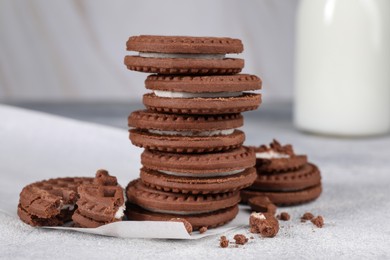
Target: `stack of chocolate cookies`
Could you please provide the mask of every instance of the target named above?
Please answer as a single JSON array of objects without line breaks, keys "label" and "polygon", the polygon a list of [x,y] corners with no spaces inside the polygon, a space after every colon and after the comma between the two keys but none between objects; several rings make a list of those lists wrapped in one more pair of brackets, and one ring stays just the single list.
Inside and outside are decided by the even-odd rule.
[{"label": "stack of chocolate cookies", "polygon": [[136,56],[125,56],[125,65],[131,70],[156,74],[146,77],[145,86],[152,91],[143,96],[143,102],[147,109],[133,112],[128,119],[130,129],[130,140],[134,145],[145,148],[141,156],[142,167],[139,179],[131,181],[125,190],[128,198],[127,213],[128,218],[134,220],[169,220],[173,218],[183,218],[190,222],[195,230],[204,227],[210,228],[221,225],[231,220],[237,215],[240,198],[240,190],[251,185],[256,178],[255,164],[256,160],[254,150],[242,145],[245,139],[245,134],[237,129],[243,125],[242,112],[256,109],[261,104],[261,94],[244,92],[261,89],[261,80],[254,75],[238,74],[245,64],[242,59],[224,57],[230,53],[240,53],[244,50],[241,41],[237,39],[209,37],[153,36],[130,37],[127,43],[127,50],[139,52]]},{"label": "stack of chocolate cookies", "polygon": [[319,197],[322,190],[321,179],[321,175],[317,166],[309,162],[306,155],[296,155],[291,145],[282,146],[278,141],[274,140],[269,146],[264,145],[254,148],[256,153],[256,168],[258,176],[253,185],[247,188],[241,192],[242,200],[245,204],[251,197],[262,196],[266,196],[273,203],[279,206],[295,205],[311,201]]}]

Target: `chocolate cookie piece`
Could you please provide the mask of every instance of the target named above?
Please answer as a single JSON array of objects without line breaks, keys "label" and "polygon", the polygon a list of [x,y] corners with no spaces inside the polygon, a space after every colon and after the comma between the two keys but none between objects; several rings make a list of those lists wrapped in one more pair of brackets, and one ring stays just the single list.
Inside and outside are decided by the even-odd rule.
[{"label": "chocolate cookie piece", "polygon": [[149,211],[142,208],[133,204],[127,204],[126,210],[126,214],[129,220],[148,221],[168,221],[173,218],[180,218],[184,217],[192,226],[194,231],[198,230],[206,225],[209,229],[223,225],[235,218],[238,213],[238,206],[236,205],[232,207],[219,210],[207,213],[197,214],[183,215],[160,213]]},{"label": "chocolate cookie piece", "polygon": [[126,44],[128,51],[148,52],[155,53],[179,53],[208,54],[213,53],[217,54],[234,53],[241,53],[243,50],[243,45],[241,41],[242,40],[224,37],[204,37],[182,36],[168,36],[146,35],[142,35],[138,36],[133,36],[129,38]]},{"label": "chocolate cookie piece", "polygon": [[243,51],[243,46],[240,40],[228,38],[206,37],[174,36],[160,36],[143,35],[130,37],[127,43],[127,50],[140,52],[138,56],[125,56],[125,65],[131,70],[151,73],[168,74],[234,74],[240,72],[244,65],[244,60],[240,59],[225,58],[225,54],[232,53],[239,53]]},{"label": "chocolate cookie piece", "polygon": [[146,148],[150,150],[155,150],[165,152],[190,153],[217,152],[237,148],[242,145],[245,139],[244,133],[236,128],[243,126],[243,117],[239,114],[233,114],[216,116],[214,115],[206,116],[177,115],[156,113],[144,110],[132,112],[128,119],[128,125],[136,128],[130,130],[130,139],[133,144],[137,146]]},{"label": "chocolate cookie piece", "polygon": [[254,168],[248,168],[241,172],[233,175],[212,177],[204,178],[169,175],[153,170],[143,167],[140,176],[145,185],[154,189],[168,192],[198,194],[211,194],[236,191],[250,186],[252,184],[257,175]]},{"label": "chocolate cookie piece", "polygon": [[78,207],[72,218],[76,225],[80,227],[93,228],[106,224],[118,221],[120,221],[124,215],[125,206],[124,191],[118,184],[115,177],[109,175],[107,171],[103,170],[98,170],[95,180],[93,184],[85,184],[78,187],[78,191],[80,198],[77,202]]},{"label": "chocolate cookie piece", "polygon": [[268,197],[264,196],[256,196],[248,199],[248,203],[251,208],[252,211],[264,213],[268,213],[273,215],[276,213],[277,207],[270,201]]},{"label": "chocolate cookie piece", "polygon": [[18,208],[18,215],[23,222],[33,226],[56,226],[61,225],[70,220],[75,209],[75,205],[78,198],[77,188],[83,184],[88,184],[93,182],[93,178],[69,178],[63,178],[51,179],[33,183],[24,187],[20,194],[20,198]]},{"label": "chocolate cookie piece", "polygon": [[161,97],[157,96],[153,93],[148,93],[143,96],[143,104],[151,111],[168,113],[185,114],[226,114],[239,113],[257,109],[261,103],[261,95],[252,93],[244,93],[241,95],[236,97],[214,98],[177,98]]},{"label": "chocolate cookie piece", "polygon": [[229,151],[217,153],[199,154],[184,154],[164,153],[146,150],[141,155],[141,162],[144,167],[164,173],[172,175],[195,177],[212,177],[236,174],[254,166],[255,162],[255,158],[253,150],[244,146],[237,149]]},{"label": "chocolate cookie piece", "polygon": [[295,171],[291,171],[270,175],[264,175],[260,173],[255,181],[251,187],[251,189],[255,190],[268,191],[291,191],[303,189],[314,186],[318,185],[321,181],[321,177],[320,172],[317,166],[313,164],[308,163],[299,169]]},{"label": "chocolate cookie piece", "polygon": [[260,191],[246,189],[241,191],[241,198],[243,203],[248,203],[249,198],[257,196],[267,196],[275,205],[279,206],[283,206],[294,205],[303,203],[311,201],[319,197],[322,191],[322,187],[320,183],[319,185],[307,188],[302,190],[282,192]]},{"label": "chocolate cookie piece", "polygon": [[282,146],[277,140],[273,140],[273,142],[269,146],[263,145],[259,147],[254,147],[256,155],[256,167],[259,173],[263,174],[279,172],[298,169],[307,163],[307,155],[297,155],[295,154],[291,145]]},{"label": "chocolate cookie piece", "polygon": [[163,213],[180,215],[197,214],[209,213],[209,212],[231,207],[237,205],[240,200],[239,192],[231,192],[218,194],[200,195],[194,195],[174,193],[155,190],[145,186],[139,178],[129,183],[126,189],[126,194],[130,203],[135,204],[149,211]]}]

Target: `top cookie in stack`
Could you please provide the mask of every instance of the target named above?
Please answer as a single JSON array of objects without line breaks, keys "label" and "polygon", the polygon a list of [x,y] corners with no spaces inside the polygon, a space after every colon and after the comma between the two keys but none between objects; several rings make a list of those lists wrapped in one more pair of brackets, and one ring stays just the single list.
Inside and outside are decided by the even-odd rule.
[{"label": "top cookie in stack", "polygon": [[134,145],[146,148],[141,157],[142,168],[140,179],[130,182],[127,188],[127,196],[131,203],[127,214],[129,219],[144,220],[168,220],[172,218],[185,218],[192,224],[195,230],[201,227],[213,227],[224,224],[234,218],[238,211],[239,191],[251,185],[256,177],[254,166],[256,161],[253,149],[242,146],[245,139],[244,133],[237,129],[243,125],[242,112],[256,109],[261,104],[261,94],[245,92],[261,89],[261,81],[256,75],[238,74],[244,66],[244,60],[225,57],[226,54],[243,52],[243,46],[240,40],[228,38],[175,36],[135,36],[128,39],[127,50],[139,52],[139,55],[125,56],[125,65],[131,70],[157,74],[148,76],[144,85],[153,92],[144,95],[143,102],[147,110],[134,111],[129,117],[130,139]]}]

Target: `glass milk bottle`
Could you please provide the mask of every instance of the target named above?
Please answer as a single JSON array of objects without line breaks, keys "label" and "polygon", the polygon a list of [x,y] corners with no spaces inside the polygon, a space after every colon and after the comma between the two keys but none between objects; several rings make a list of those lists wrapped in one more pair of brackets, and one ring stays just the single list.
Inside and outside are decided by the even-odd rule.
[{"label": "glass milk bottle", "polygon": [[297,24],[294,102],[294,124],[298,129],[314,133],[343,136],[367,136],[388,133],[390,128],[390,0],[302,0],[298,9]]}]

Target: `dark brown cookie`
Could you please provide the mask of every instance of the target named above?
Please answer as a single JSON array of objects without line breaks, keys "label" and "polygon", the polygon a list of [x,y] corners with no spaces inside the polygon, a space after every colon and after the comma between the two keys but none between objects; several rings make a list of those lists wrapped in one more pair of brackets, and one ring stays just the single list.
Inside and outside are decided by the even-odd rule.
[{"label": "dark brown cookie", "polygon": [[25,186],[20,194],[20,198],[18,208],[18,214],[21,220],[26,223],[33,226],[54,226],[61,225],[70,220],[75,209],[75,205],[78,198],[77,188],[83,184],[88,184],[93,182],[93,178],[59,178],[55,179],[51,179],[38,182]]},{"label": "dark brown cookie", "polygon": [[320,183],[319,185],[312,187],[307,188],[302,190],[285,192],[268,192],[264,191],[246,190],[241,190],[241,198],[243,203],[248,203],[249,198],[257,196],[267,196],[275,205],[280,206],[284,206],[300,204],[314,200],[319,197],[322,191],[322,187]]},{"label": "dark brown cookie", "polygon": [[235,75],[226,75],[204,76],[184,76],[170,75],[166,76],[162,75],[149,75],[145,81],[145,85],[147,89],[162,91],[182,92],[189,93],[207,93],[230,92],[237,92],[255,90],[261,89],[262,83],[261,79],[255,75],[243,74],[237,74]]},{"label": "dark brown cookie", "polygon": [[297,169],[301,167],[307,163],[307,155],[297,155],[295,154],[291,145],[286,145],[282,146],[277,140],[273,140],[273,142],[269,146],[263,145],[259,147],[254,147],[256,155],[256,166],[258,173],[263,174],[279,172],[293,170]]},{"label": "dark brown cookie", "polygon": [[138,56],[125,56],[125,65],[131,70],[151,73],[168,74],[235,74],[240,72],[245,64],[243,59],[224,58],[226,53],[239,53],[243,51],[243,46],[240,40],[228,38],[206,37],[174,36],[158,36],[142,35],[138,36],[130,37],[127,43],[127,50],[140,52]]},{"label": "dark brown cookie", "polygon": [[198,230],[206,225],[210,229],[219,226],[223,225],[235,218],[239,210],[237,205],[232,207],[219,210],[208,213],[188,215],[184,215],[168,214],[153,212],[143,209],[140,207],[133,204],[127,204],[126,214],[129,220],[148,221],[168,221],[173,218],[185,218],[193,226],[193,230]]},{"label": "dark brown cookie", "polygon": [[229,151],[217,153],[199,154],[184,154],[164,153],[146,150],[141,154],[141,163],[147,168],[159,171],[167,174],[194,177],[209,177],[225,175],[232,175],[244,170],[244,169],[253,167],[255,163],[255,156],[253,150],[244,146],[237,149]]},{"label": "dark brown cookie", "polygon": [[126,45],[128,51],[148,52],[155,53],[187,53],[202,54],[200,53],[208,54],[213,53],[217,54],[234,53],[241,53],[243,50],[243,45],[241,41],[242,40],[224,37],[204,37],[182,36],[168,36],[146,35],[142,35],[138,36],[133,36],[129,38]]},{"label": "dark brown cookie", "polygon": [[251,189],[255,190],[268,191],[290,191],[299,190],[318,185],[321,181],[321,177],[319,169],[313,164],[308,163],[302,167],[294,171],[290,171],[276,174],[268,175],[258,174],[257,178],[251,187]]},{"label": "dark brown cookie", "polygon": [[134,112],[129,116],[128,121],[129,126],[137,129],[130,129],[130,139],[134,145],[152,150],[167,152],[192,153],[215,152],[234,149],[242,145],[245,139],[244,132],[234,129],[243,126],[243,117],[239,114],[235,114],[216,116],[201,116],[179,115],[166,114],[156,113],[144,110]]},{"label": "dark brown cookie", "polygon": [[80,198],[77,202],[78,207],[72,218],[77,226],[82,227],[92,228],[121,220],[124,215],[125,205],[124,193],[123,188],[119,186],[115,177],[109,175],[107,171],[103,170],[98,170],[95,180],[93,184],[85,184],[78,187],[78,193]]},{"label": "dark brown cookie", "polygon": [[175,193],[160,191],[149,188],[144,185],[140,179],[138,179],[129,183],[126,189],[126,194],[129,202],[137,205],[149,211],[163,213],[180,215],[208,213],[214,211],[235,206],[240,202],[239,191],[219,194],[199,195],[194,195]]},{"label": "dark brown cookie", "polygon": [[153,93],[148,93],[143,96],[143,103],[148,109],[157,112],[184,114],[226,114],[239,113],[257,109],[261,103],[261,95],[253,93],[244,93],[242,95],[234,97],[218,98],[177,98],[161,97],[157,96]]},{"label": "dark brown cookie", "polygon": [[154,189],[169,192],[181,193],[202,194],[230,192],[239,190],[247,187],[251,185],[256,177],[256,172],[254,168],[246,168],[243,172],[232,175],[226,176],[203,178],[195,177],[175,176],[161,173],[155,170],[144,168],[142,168],[140,176],[144,184]]}]

